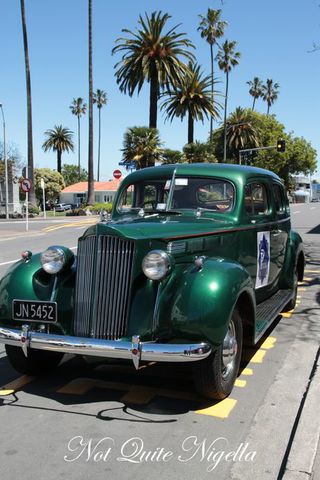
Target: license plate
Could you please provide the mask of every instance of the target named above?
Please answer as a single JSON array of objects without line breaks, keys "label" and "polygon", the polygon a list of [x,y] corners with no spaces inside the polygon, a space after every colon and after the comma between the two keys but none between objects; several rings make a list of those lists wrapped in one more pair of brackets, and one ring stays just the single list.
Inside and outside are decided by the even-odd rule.
[{"label": "license plate", "polygon": [[53,323],[57,321],[57,304],[54,302],[30,301],[22,300],[13,300],[12,310],[13,312],[13,319],[17,320],[42,322],[46,323],[48,322]]}]

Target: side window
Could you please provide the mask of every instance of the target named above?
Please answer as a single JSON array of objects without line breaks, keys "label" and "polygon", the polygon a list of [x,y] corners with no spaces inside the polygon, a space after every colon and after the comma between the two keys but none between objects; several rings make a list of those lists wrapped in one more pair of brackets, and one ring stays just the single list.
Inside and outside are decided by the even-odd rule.
[{"label": "side window", "polygon": [[267,214],[268,210],[267,192],[263,184],[256,183],[252,183],[245,186],[245,197],[244,201],[245,207],[246,212],[250,215],[256,216],[257,215],[263,215]]},{"label": "side window", "polygon": [[284,213],[285,211],[285,202],[283,190],[280,186],[281,185],[273,184],[273,189],[274,197],[276,212],[279,213]]}]

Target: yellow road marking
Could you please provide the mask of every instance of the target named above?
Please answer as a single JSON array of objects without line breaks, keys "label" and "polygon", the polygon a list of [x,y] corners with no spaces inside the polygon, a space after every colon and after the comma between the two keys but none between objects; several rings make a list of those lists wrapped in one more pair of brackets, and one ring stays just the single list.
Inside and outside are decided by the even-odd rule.
[{"label": "yellow road marking", "polygon": [[311,273],[320,274],[320,270],[304,270],[305,273]]},{"label": "yellow road marking", "polygon": [[298,287],[298,292],[301,292],[306,291],[306,288]]},{"label": "yellow road marking", "polygon": [[304,277],[304,281],[311,281],[314,280],[310,277]]},{"label": "yellow road marking", "polygon": [[235,384],[236,387],[240,387],[241,388],[245,387],[247,382],[245,381],[247,380],[236,379]]},{"label": "yellow road marking", "polygon": [[213,406],[195,411],[195,413],[199,414],[212,416],[220,418],[227,418],[231,412],[234,408],[237,402],[238,401],[230,398],[227,398]]},{"label": "yellow road marking", "polygon": [[[264,350],[259,350],[250,358],[249,356],[250,363],[262,363],[263,360],[266,353],[266,351]],[[249,353],[248,357],[250,354],[250,352],[247,353]]]},{"label": "yellow road marking", "polygon": [[260,348],[263,349],[267,350],[272,348],[274,347],[277,340],[275,337],[270,336],[264,341]]},{"label": "yellow road marking", "polygon": [[43,229],[43,231],[50,232],[60,229],[65,228],[76,227],[90,225],[96,223],[96,219],[92,220],[89,220],[77,222],[70,223],[66,223],[61,225],[54,226],[50,226]]},{"label": "yellow road marking", "polygon": [[0,396],[5,395],[9,395],[20,389],[27,384],[34,380],[36,377],[31,376],[27,375],[24,375],[7,384],[2,387],[0,387]]},{"label": "yellow road marking", "polygon": [[241,371],[241,375],[248,376],[252,376],[253,374],[253,370],[250,368],[245,368]]},{"label": "yellow road marking", "polygon": [[290,318],[292,316],[293,312],[293,310],[292,310],[288,312],[283,312],[282,311],[281,316],[285,318]]}]

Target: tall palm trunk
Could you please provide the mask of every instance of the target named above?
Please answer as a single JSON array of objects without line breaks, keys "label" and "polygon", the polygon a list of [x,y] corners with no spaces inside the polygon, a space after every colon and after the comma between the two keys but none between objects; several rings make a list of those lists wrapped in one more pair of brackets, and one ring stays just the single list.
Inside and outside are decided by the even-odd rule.
[{"label": "tall palm trunk", "polygon": [[98,164],[97,177],[97,181],[100,181],[100,152],[101,134],[101,108],[98,108],[99,112],[99,129],[98,146]]},{"label": "tall palm trunk", "polygon": [[254,111],[256,98],[257,97],[253,97],[253,102],[252,111]]},{"label": "tall palm trunk", "polygon": [[189,109],[188,114],[188,144],[193,143],[194,139],[194,121],[191,113]]},{"label": "tall palm trunk", "polygon": [[81,170],[80,153],[80,117],[78,114],[77,118],[78,116],[78,179],[80,182],[81,174]]},{"label": "tall palm trunk", "polygon": [[29,201],[34,204],[36,203],[35,192],[34,188],[33,159],[33,144],[32,121],[32,103],[31,90],[30,67],[29,63],[28,42],[26,24],[24,0],[20,0],[21,12],[22,25],[23,33],[24,51],[25,61],[26,85],[27,103],[27,122],[28,154],[27,153],[28,161],[28,176],[32,181],[32,185],[31,189],[29,193]]},{"label": "tall palm trunk", "polygon": [[227,109],[228,91],[228,87],[229,79],[228,70],[226,73],[226,87],[225,100],[224,119],[224,155],[223,160],[225,164],[226,162],[226,156],[227,138],[227,126],[226,122],[227,116]]},{"label": "tall palm trunk", "polygon": [[59,149],[57,149],[57,170],[60,174],[61,173],[62,161],[61,162],[62,156],[62,151]]},{"label": "tall palm trunk", "polygon": [[88,196],[87,201],[88,205],[92,205],[94,202],[94,184],[93,161],[93,90],[92,67],[92,0],[88,0],[88,37],[89,43],[88,47],[89,53],[89,127],[88,150]]},{"label": "tall palm trunk", "polygon": [[268,102],[267,113],[267,115],[269,115],[270,105]]},{"label": "tall palm trunk", "polygon": [[[211,94],[212,104],[214,104],[214,65],[213,50],[213,46],[214,45],[210,44],[211,66]],[[213,118],[211,115],[210,120],[210,142],[212,141],[213,123]]]},{"label": "tall palm trunk", "polygon": [[157,128],[157,106],[159,91],[159,87],[157,70],[155,65],[154,62],[151,66],[150,92],[150,101],[149,124],[149,128]]}]

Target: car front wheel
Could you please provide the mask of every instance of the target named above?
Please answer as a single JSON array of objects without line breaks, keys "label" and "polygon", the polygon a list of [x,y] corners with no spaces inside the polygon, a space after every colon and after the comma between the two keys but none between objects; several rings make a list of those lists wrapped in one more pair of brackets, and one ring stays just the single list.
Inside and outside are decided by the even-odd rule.
[{"label": "car front wheel", "polygon": [[196,362],[193,367],[193,372],[194,382],[197,390],[201,395],[211,399],[222,400],[230,394],[234,385],[239,369],[242,351],[242,343],[243,339],[242,322],[239,312],[235,309],[230,320],[227,332],[222,345],[217,349],[206,359],[200,362]]},{"label": "car front wheel", "polygon": [[28,356],[26,357],[21,347],[18,347],[10,345],[6,345],[5,348],[9,361],[15,370],[23,374],[36,375],[46,374],[55,368],[59,364],[63,357],[64,353],[32,349],[28,349]]}]

